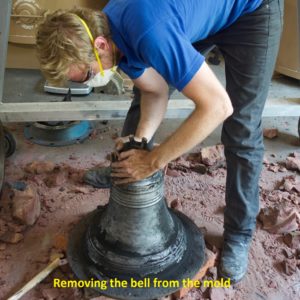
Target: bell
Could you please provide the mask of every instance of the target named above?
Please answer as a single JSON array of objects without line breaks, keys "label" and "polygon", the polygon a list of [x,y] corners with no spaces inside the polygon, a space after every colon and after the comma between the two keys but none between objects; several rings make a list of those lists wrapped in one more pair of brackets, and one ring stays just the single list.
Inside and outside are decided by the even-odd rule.
[{"label": "bell", "polygon": [[194,223],[183,214],[167,207],[163,186],[163,173],[159,171],[146,179],[126,185],[113,185],[111,189],[110,198],[108,205],[99,207],[80,222],[71,233],[68,248],[68,259],[71,267],[78,278],[82,280],[97,282],[106,282],[105,288],[92,285],[94,289],[107,296],[119,299],[135,299],[142,300],[159,298],[179,290],[184,279],[192,279],[201,267],[204,260],[204,240],[202,234]]}]

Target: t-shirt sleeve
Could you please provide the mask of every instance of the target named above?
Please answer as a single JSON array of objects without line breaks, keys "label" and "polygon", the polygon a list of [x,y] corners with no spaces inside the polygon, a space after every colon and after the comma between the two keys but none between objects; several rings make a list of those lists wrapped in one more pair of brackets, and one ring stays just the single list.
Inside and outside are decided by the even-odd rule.
[{"label": "t-shirt sleeve", "polygon": [[160,22],[154,26],[142,37],[138,43],[138,53],[144,62],[158,71],[167,82],[181,91],[189,82],[202,65],[205,59],[192,45],[190,41],[182,31],[180,27],[175,24],[164,22]]},{"label": "t-shirt sleeve", "polygon": [[135,79],[141,76],[143,73],[145,69],[146,68],[140,67],[136,67],[128,64],[127,60],[125,56],[124,55],[118,65],[118,67],[132,79]]}]

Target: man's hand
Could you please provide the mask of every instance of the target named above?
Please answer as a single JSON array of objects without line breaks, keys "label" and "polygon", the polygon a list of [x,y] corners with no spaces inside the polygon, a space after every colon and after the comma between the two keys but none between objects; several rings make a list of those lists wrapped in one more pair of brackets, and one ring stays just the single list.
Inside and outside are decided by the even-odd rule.
[{"label": "man's hand", "polygon": [[144,150],[139,150],[133,149],[128,151],[120,153],[119,157],[119,161],[111,163],[112,171],[111,175],[114,179],[114,183],[119,184],[125,184],[141,180],[150,176],[159,170],[154,166],[152,158],[151,152]]}]

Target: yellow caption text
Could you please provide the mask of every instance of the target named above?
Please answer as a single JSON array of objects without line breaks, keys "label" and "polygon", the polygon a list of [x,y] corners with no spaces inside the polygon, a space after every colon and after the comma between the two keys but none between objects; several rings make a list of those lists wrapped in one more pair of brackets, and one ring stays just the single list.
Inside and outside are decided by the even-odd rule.
[{"label": "yellow caption text", "polygon": [[228,288],[231,286],[230,279],[210,280],[204,280],[202,281],[198,280],[184,279],[180,281],[178,280],[161,280],[157,278],[149,279],[151,278],[145,278],[142,280],[136,280],[132,278],[128,281],[115,278],[107,280],[96,280],[92,279],[88,280],[63,280],[56,278],[53,281],[53,288],[96,288],[102,290],[106,290],[109,288],[179,288],[200,288],[201,286],[219,288],[223,287]]}]

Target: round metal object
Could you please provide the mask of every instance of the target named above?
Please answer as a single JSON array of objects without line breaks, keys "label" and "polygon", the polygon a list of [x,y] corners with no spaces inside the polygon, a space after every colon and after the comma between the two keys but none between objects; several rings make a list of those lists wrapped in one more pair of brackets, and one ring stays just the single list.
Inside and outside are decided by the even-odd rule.
[{"label": "round metal object", "polygon": [[8,157],[9,157],[15,152],[16,148],[16,142],[12,134],[6,129],[4,129],[4,140],[5,156]]},{"label": "round metal object", "polygon": [[91,123],[88,121],[72,121],[70,122],[38,122],[26,125],[24,129],[24,134],[27,139],[36,144],[55,147],[71,145],[71,144],[83,142],[91,133],[92,129]]},{"label": "round metal object", "polygon": [[[81,221],[71,232],[68,250],[68,260],[71,267],[80,280],[103,280],[108,281],[116,279],[127,281],[128,288],[115,288],[108,285],[106,291],[95,287],[99,293],[118,299],[144,300],[158,298],[179,290],[182,285],[182,279],[192,279],[201,267],[204,261],[205,252],[203,235],[197,227],[191,220],[181,213],[168,208],[164,196],[163,187],[162,172],[158,172],[148,178],[131,184],[120,186],[112,185],[109,204],[104,207],[100,207]],[[178,282],[179,286],[155,287],[153,283],[155,278],[167,282],[174,281]],[[138,288],[131,286],[131,279],[136,281],[149,280],[150,286]]]}]

